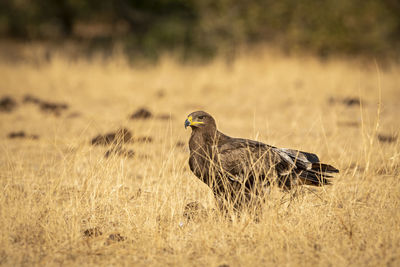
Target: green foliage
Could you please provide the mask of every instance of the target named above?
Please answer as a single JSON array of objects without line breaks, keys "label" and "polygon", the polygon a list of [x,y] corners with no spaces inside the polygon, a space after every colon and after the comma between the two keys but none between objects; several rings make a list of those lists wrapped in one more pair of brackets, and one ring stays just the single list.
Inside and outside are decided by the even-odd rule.
[{"label": "green foliage", "polygon": [[[237,45],[265,42],[278,44],[286,50],[310,50],[321,55],[325,55],[337,52],[347,54],[361,54],[398,55],[400,51],[400,2],[396,0],[324,0],[320,1],[304,0],[234,0],[114,0],[110,1],[80,0],[15,0],[0,2],[0,34],[5,37],[54,39],[67,38],[85,39],[97,43],[99,36],[87,36],[78,33],[78,25],[110,25],[112,30],[101,31],[100,37],[110,42],[123,41],[126,45],[126,50],[131,54],[140,53],[150,57],[155,57],[163,51],[181,51],[184,55],[197,54],[204,56],[212,56],[220,50],[234,50]],[[121,31],[119,25],[125,25]]]}]

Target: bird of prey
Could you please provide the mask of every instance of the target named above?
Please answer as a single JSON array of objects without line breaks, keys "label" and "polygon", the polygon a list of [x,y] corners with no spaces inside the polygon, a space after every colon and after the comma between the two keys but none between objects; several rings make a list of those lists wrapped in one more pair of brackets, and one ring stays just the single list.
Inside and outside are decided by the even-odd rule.
[{"label": "bird of prey", "polygon": [[258,197],[262,195],[266,187],[274,183],[286,189],[302,184],[320,186],[330,183],[331,174],[340,172],[335,167],[320,162],[318,156],[312,153],[305,152],[291,149],[279,148],[252,140],[230,137],[218,131],[214,118],[209,114],[203,111],[197,111],[188,115],[184,128],[191,127],[192,131],[189,143],[190,154],[189,161],[190,169],[197,177],[211,188],[218,202],[231,203],[235,207],[240,207],[242,203],[249,203],[254,196]]}]

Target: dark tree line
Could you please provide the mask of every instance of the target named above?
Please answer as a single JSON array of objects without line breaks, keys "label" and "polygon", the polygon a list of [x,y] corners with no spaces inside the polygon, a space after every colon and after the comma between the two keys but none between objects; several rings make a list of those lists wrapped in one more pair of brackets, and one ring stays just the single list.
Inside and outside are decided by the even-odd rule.
[{"label": "dark tree line", "polygon": [[[0,0],[0,35],[4,38],[12,38],[26,40],[62,40],[69,39],[98,41],[102,40],[107,43],[123,42],[131,51],[146,51],[151,54],[167,50],[179,50],[188,53],[199,53],[205,55],[214,55],[218,50],[233,49],[238,45],[265,42],[277,44],[288,50],[297,49],[306,49],[323,55],[333,53],[355,54],[366,53],[398,56],[400,52],[400,0],[300,0],[296,1],[286,0],[121,0]],[[91,25],[97,29],[96,34],[85,35],[85,31],[80,30],[85,25]]]}]

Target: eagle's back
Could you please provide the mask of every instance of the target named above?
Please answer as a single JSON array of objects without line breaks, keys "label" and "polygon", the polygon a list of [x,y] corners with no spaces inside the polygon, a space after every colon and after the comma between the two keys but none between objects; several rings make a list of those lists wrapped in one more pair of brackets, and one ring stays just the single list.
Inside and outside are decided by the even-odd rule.
[{"label": "eagle's back", "polygon": [[215,157],[216,163],[224,173],[225,171],[231,179],[236,181],[243,182],[249,179],[260,178],[265,179],[273,174],[273,169],[281,160],[279,156],[275,151],[275,148],[257,141],[247,139],[226,137],[217,146],[215,150],[217,156]]}]

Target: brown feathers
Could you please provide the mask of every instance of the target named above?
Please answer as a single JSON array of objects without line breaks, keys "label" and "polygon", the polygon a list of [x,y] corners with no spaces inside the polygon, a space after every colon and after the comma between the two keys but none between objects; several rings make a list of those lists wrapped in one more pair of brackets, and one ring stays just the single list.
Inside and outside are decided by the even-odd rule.
[{"label": "brown feathers", "polygon": [[192,131],[189,143],[190,154],[189,165],[192,172],[212,189],[216,198],[237,204],[251,201],[251,197],[262,194],[264,188],[273,182],[288,189],[297,184],[306,184],[318,186],[329,183],[330,174],[339,172],[331,165],[320,163],[318,156],[314,154],[291,149],[281,149],[256,141],[230,137],[218,131],[215,121],[210,114],[203,111],[197,111],[190,114],[185,122],[185,127],[190,126]]}]

